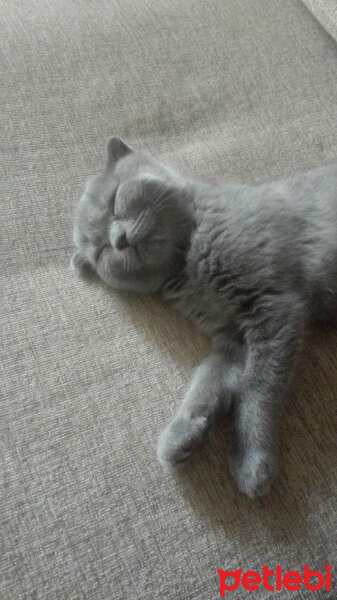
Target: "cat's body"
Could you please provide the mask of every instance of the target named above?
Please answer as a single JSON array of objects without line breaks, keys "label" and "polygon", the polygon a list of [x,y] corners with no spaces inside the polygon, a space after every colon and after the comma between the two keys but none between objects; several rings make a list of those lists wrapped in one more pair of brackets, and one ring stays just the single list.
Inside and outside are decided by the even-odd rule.
[{"label": "cat's body", "polygon": [[133,153],[119,138],[112,138],[109,145],[109,157],[106,173],[90,181],[77,210],[74,239],[79,251],[74,255],[73,264],[79,271],[89,265],[110,286],[142,292],[159,292],[186,316],[193,319],[212,339],[212,352],[198,368],[178,414],[160,436],[157,452],[162,463],[178,466],[183,463],[200,443],[213,421],[218,409],[231,410],[230,447],[230,466],[241,490],[253,498],[267,492],[277,470],[278,436],[278,419],[282,402],[288,391],[307,327],[312,320],[337,320],[337,165],[326,167],[283,181],[256,186],[233,184],[215,185],[185,179],[141,152]]},{"label": "cat's body", "polygon": [[185,282],[177,306],[188,316],[196,320],[201,328],[213,338],[217,336],[220,324],[220,336],[227,324],[237,331],[245,328],[247,316],[249,323],[253,316],[253,311],[273,302],[273,298],[294,296],[303,302],[303,308],[313,320],[318,319],[324,320],[337,317],[337,165],[318,169],[289,180],[258,186],[231,184],[220,186],[196,183],[193,192],[195,208],[195,226],[186,255]]}]

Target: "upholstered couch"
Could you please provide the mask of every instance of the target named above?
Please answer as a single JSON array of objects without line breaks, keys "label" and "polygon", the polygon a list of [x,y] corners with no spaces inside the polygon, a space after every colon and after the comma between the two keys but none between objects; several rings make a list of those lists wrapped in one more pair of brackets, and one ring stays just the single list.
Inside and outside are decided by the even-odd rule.
[{"label": "upholstered couch", "polygon": [[[337,452],[336,427],[337,363],[337,331],[317,331],[311,335],[283,420],[280,476],[270,495],[255,503],[238,493],[227,468],[225,423],[219,423],[208,445],[200,451],[191,465],[176,475],[163,472],[156,459],[156,438],[180,402],[192,371],[207,351],[208,342],[188,323],[156,299],[106,291],[99,283],[80,280],[70,271],[72,211],[85,179],[104,164],[106,139],[113,132],[190,175],[256,182],[282,176],[337,160],[337,20],[334,0],[193,0],[11,0],[0,0],[1,93],[1,330],[0,442],[1,446],[1,505],[0,600],[158,600],[211,600],[220,597],[218,569],[262,570],[263,565],[303,571],[305,564],[324,573],[324,564],[336,562]],[[284,589],[276,594],[281,599],[317,597],[305,589],[295,592]],[[271,599],[275,594],[261,586],[255,598]],[[241,587],[225,596],[242,599],[246,593]]]}]

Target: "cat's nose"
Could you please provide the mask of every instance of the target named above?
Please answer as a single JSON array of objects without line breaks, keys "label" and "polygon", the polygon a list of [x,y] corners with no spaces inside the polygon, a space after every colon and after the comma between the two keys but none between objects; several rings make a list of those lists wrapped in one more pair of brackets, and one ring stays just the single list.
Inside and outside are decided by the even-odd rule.
[{"label": "cat's nose", "polygon": [[110,234],[110,238],[112,246],[119,250],[121,250],[125,248],[129,245],[127,239],[126,232],[123,226],[119,223],[114,223],[111,229]]},{"label": "cat's nose", "polygon": [[128,245],[127,239],[125,231],[119,233],[115,239],[115,247],[119,250],[121,250],[127,247]]}]

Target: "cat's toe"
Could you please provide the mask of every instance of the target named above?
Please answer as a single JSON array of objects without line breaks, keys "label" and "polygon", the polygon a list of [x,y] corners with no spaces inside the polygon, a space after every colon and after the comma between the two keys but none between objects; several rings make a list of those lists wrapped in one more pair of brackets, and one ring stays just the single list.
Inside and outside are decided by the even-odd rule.
[{"label": "cat's toe", "polygon": [[178,468],[184,465],[188,460],[194,451],[201,443],[205,433],[207,422],[206,417],[197,417],[193,419],[176,419],[172,421],[159,437],[157,451],[157,455],[160,462],[163,466]]},{"label": "cat's toe", "polygon": [[269,492],[272,484],[277,474],[277,466],[275,457],[256,452],[251,454],[243,460],[243,461],[238,467],[234,461],[230,462],[231,469],[232,473],[236,480],[240,491],[252,499],[260,498]]}]

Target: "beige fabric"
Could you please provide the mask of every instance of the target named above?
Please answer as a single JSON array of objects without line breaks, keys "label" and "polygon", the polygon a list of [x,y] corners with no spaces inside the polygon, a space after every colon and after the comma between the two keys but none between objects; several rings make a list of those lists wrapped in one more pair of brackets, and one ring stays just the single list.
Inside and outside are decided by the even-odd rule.
[{"label": "beige fabric", "polygon": [[[336,562],[336,331],[312,335],[284,420],[280,479],[269,497],[254,504],[239,494],[232,482],[226,464],[226,438],[223,423],[191,467],[175,476],[163,473],[155,458],[156,437],[178,405],[193,368],[207,352],[207,341],[189,324],[155,299],[108,292],[97,284],[80,281],[67,269],[71,253],[71,213],[85,178],[102,164],[105,140],[113,131],[191,175],[257,180],[285,175],[337,159],[337,45],[321,28],[299,0],[76,0],[0,0],[1,88],[1,331],[1,426],[0,600],[123,600],[132,599],[212,600],[219,597],[218,569],[262,569],[263,564],[303,570],[305,563],[324,572],[324,564]],[[308,592],[282,592],[277,598],[308,598]],[[262,589],[255,596],[266,600],[272,594]],[[242,588],[225,597],[243,598]]]},{"label": "beige fabric", "polygon": [[337,40],[337,4],[336,0],[303,0],[306,5],[309,9],[316,17],[324,28]]}]

